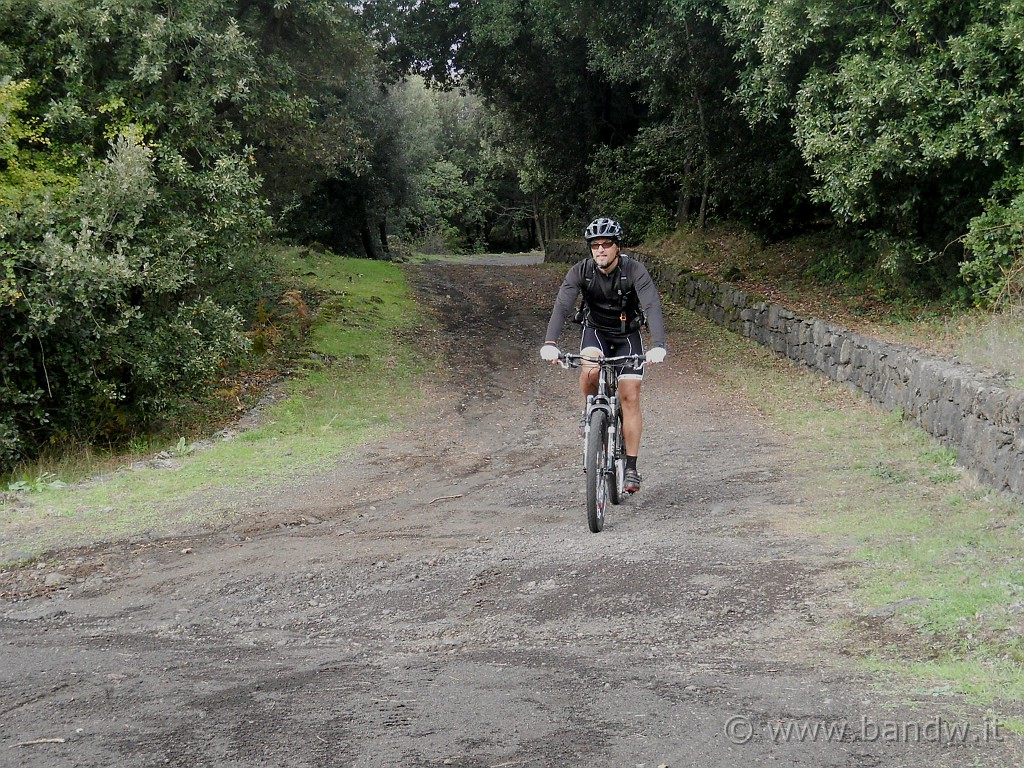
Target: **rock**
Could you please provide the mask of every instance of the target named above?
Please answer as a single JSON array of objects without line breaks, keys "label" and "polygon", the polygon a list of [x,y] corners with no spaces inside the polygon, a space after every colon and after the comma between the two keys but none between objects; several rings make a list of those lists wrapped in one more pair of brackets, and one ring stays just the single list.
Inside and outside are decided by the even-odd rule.
[{"label": "rock", "polygon": [[67,611],[61,607],[59,600],[53,600],[45,599],[37,602],[33,605],[23,610],[7,612],[5,618],[16,621],[33,621],[46,618],[52,618],[67,614]]},{"label": "rock", "polygon": [[54,572],[47,575],[44,580],[44,586],[49,587],[58,587],[64,584],[69,580],[67,576],[60,573]]}]

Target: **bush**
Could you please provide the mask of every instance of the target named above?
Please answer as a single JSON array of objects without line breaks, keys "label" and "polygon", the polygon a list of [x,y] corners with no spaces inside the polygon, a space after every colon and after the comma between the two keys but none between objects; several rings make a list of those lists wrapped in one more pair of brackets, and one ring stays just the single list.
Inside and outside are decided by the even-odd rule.
[{"label": "bush", "polygon": [[125,435],[172,413],[183,400],[200,395],[210,384],[224,359],[246,347],[237,302],[251,300],[258,277],[252,270],[236,270],[237,254],[253,253],[252,244],[264,225],[263,213],[246,163],[228,158],[196,172],[168,158],[158,160],[150,149],[122,135],[112,143],[108,159],[82,174],[78,186],[62,197],[41,193],[24,198],[16,215],[11,207],[4,211],[0,287],[0,414],[0,472],[53,438]]},{"label": "bush", "polygon": [[968,255],[961,264],[960,277],[972,292],[974,303],[981,306],[1013,304],[1020,305],[1024,299],[1024,206],[1024,165],[1007,174],[996,187],[993,195],[986,201],[984,212],[972,220],[968,233],[963,239]]}]

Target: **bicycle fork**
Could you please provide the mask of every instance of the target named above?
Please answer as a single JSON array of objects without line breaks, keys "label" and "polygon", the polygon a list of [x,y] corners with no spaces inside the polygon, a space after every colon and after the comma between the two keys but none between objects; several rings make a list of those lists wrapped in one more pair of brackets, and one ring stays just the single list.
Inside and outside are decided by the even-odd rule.
[{"label": "bicycle fork", "polygon": [[607,422],[608,436],[606,448],[606,468],[613,472],[616,458],[617,434],[618,425],[614,415],[618,412],[617,396],[611,398],[610,406],[607,415]]},{"label": "bicycle fork", "polygon": [[594,410],[594,405],[595,395],[587,395],[584,423],[584,429],[582,445],[582,468],[585,475],[586,471],[586,460],[587,448],[589,441],[589,436],[591,428],[591,417]]},{"label": "bicycle fork", "polygon": [[587,402],[585,424],[583,439],[583,464],[584,474],[586,470],[586,453],[591,427],[591,416],[595,411],[600,410],[606,414],[606,425],[607,433],[605,471],[615,472],[617,436],[617,425],[613,414],[618,412],[617,395],[609,398],[598,395],[587,395]]}]

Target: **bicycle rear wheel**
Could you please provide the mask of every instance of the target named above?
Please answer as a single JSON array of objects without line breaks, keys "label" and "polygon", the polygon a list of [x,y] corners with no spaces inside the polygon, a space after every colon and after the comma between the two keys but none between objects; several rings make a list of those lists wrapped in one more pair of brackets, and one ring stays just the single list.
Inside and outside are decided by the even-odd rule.
[{"label": "bicycle rear wheel", "polygon": [[608,500],[607,465],[607,415],[604,411],[596,410],[591,413],[585,456],[587,509],[587,517],[590,530],[594,533],[602,531],[604,526],[605,510]]}]

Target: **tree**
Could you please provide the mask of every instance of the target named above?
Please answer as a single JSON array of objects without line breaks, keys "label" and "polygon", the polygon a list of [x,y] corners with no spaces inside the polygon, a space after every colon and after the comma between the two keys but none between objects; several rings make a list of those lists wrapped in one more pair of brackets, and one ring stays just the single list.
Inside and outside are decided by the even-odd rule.
[{"label": "tree", "polygon": [[422,78],[414,77],[400,84],[395,93],[402,103],[404,145],[407,152],[418,157],[418,161],[409,164],[411,193],[395,220],[395,231],[414,241],[451,251],[522,248],[532,244],[532,219],[519,185],[522,158],[508,151],[505,142],[506,128],[499,113],[474,94],[426,87]]},{"label": "tree", "polygon": [[374,128],[366,113],[377,109],[374,53],[362,29],[359,17],[346,3],[333,0],[309,0],[283,3],[266,0],[252,0],[242,4],[238,13],[239,23],[249,38],[258,42],[262,69],[260,87],[254,90],[252,99],[236,108],[244,142],[253,147],[258,169],[264,181],[263,190],[278,215],[294,210],[306,196],[317,194],[326,183],[346,174],[358,175],[365,170],[374,136],[366,134],[367,127]]},{"label": "tree", "polygon": [[[744,67],[738,92],[748,114],[757,121],[791,120],[795,140],[815,178],[814,198],[828,206],[837,222],[873,235],[883,269],[922,281],[927,276],[939,290],[955,287],[961,251],[955,245],[981,207],[979,202],[995,185],[1007,191],[1021,162],[1021,57],[1018,41],[1022,11],[1018,2],[897,2],[881,5],[792,0],[781,4],[764,0],[738,0],[729,4]],[[985,238],[972,238],[971,246],[986,251]]]},{"label": "tree", "polygon": [[[604,147],[595,152],[593,198],[633,219],[631,228],[643,236],[694,221],[701,227],[712,214],[738,220],[773,236],[803,226],[811,214],[807,201],[808,179],[787,131],[776,128],[751,130],[732,94],[737,85],[734,45],[723,32],[725,7],[720,3],[702,0],[601,4],[599,13],[592,14],[588,36],[593,52],[593,67],[605,72],[614,85],[631,88],[647,109],[634,137],[620,148]],[[630,35],[609,37],[603,33],[606,28],[634,30]]]},{"label": "tree", "polygon": [[529,148],[545,175],[544,202],[536,207],[558,212],[561,218],[581,220],[590,214],[585,195],[589,182],[587,167],[590,149],[600,145],[620,146],[636,132],[643,109],[628,87],[612,88],[605,74],[588,66],[591,54],[585,32],[577,21],[577,10],[538,0],[462,4],[434,1],[407,3],[397,0],[374,0],[366,4],[366,17],[394,71],[413,69],[443,87],[462,87],[473,91],[501,113],[502,119],[519,144]]},{"label": "tree", "polygon": [[201,1],[179,4],[170,18],[139,2],[41,4],[7,0],[0,5],[0,79],[5,129],[0,172],[0,297],[0,470],[49,440],[72,436],[123,435],[159,419],[207,388],[220,363],[242,347],[240,308],[258,292],[259,271],[250,268],[252,246],[267,223],[257,177],[232,115],[246,102],[260,76],[256,46],[244,36],[225,5]]}]

